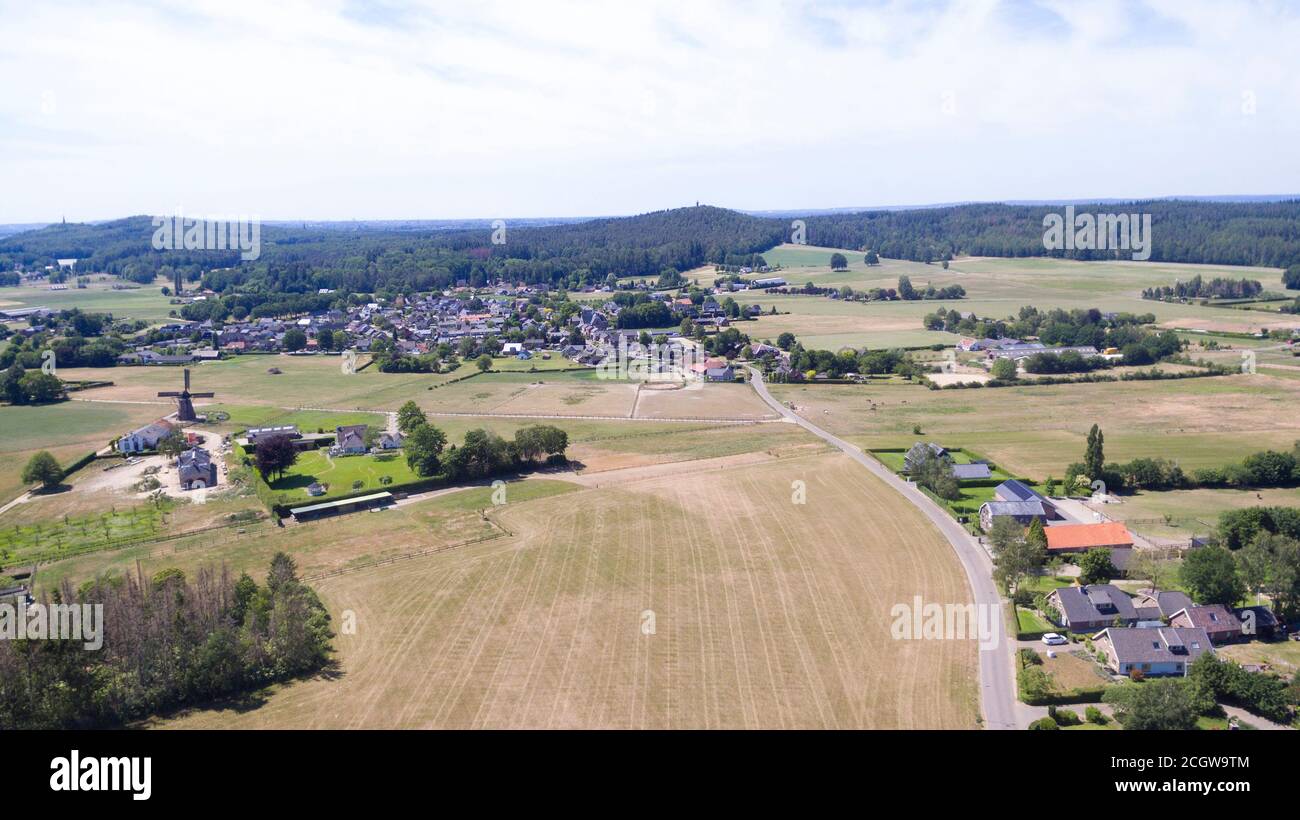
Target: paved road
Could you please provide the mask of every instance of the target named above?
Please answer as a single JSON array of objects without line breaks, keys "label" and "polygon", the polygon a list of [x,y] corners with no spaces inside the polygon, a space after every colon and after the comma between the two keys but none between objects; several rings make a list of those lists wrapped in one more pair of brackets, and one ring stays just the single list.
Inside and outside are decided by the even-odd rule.
[{"label": "paved road", "polygon": [[979,650],[981,704],[985,727],[992,729],[1018,729],[1020,724],[1013,670],[1013,644],[1006,633],[1001,597],[991,577],[992,565],[987,552],[953,518],[913,485],[901,479],[859,448],[827,432],[795,413],[771,396],[758,371],[746,365],[750,375],[750,382],[761,398],[784,418],[799,425],[848,455],[910,501],[931,520],[952,546],[965,569],[976,603],[992,607],[997,616],[991,619],[997,632],[997,647]]}]

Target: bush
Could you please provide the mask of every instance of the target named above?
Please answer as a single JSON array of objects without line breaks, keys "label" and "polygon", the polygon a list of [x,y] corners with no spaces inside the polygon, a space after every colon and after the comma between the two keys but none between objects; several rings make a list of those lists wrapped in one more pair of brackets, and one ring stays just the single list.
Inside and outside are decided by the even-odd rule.
[{"label": "bush", "polygon": [[1094,706],[1088,706],[1085,710],[1085,718],[1087,722],[1099,725],[1104,725],[1108,722],[1108,718],[1101,710]]},{"label": "bush", "polygon": [[1059,726],[1070,726],[1081,725],[1083,721],[1080,718],[1077,713],[1069,709],[1056,709],[1056,707],[1049,707],[1049,712]]},{"label": "bush", "polygon": [[364,487],[364,480],[358,479],[353,481],[351,486],[353,490],[358,490]]},{"label": "bush", "polygon": [[1044,717],[1031,723],[1028,728],[1030,730],[1059,730],[1059,725],[1051,717]]},{"label": "bush", "polygon": [[1019,650],[1020,657],[1023,665],[1041,665],[1043,661],[1041,656],[1032,648],[1025,647]]}]

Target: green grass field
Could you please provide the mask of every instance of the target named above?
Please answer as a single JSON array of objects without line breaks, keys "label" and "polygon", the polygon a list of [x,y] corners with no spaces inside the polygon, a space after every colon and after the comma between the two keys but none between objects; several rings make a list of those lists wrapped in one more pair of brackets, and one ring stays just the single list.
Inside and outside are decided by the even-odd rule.
[{"label": "green grass field", "polygon": [[161,415],[160,408],[140,405],[90,403],[77,401],[68,401],[42,406],[0,406],[0,505],[26,490],[20,479],[23,468],[32,455],[41,450],[48,450],[64,465],[86,454],[106,447],[112,438],[149,422]]},{"label": "green grass field", "polygon": [[939,265],[886,259],[876,266],[865,266],[862,253],[844,250],[850,266],[844,271],[830,271],[829,260],[835,249],[785,245],[763,254],[768,263],[785,266],[779,273],[794,288],[809,282],[820,287],[838,288],[846,285],[856,290],[896,287],[899,276],[906,274],[917,288],[930,283],[940,287],[958,283],[967,291],[967,298],[948,302],[926,301],[857,303],[810,296],[768,295],[759,291],[738,295],[738,301],[761,304],[765,310],[774,305],[782,313],[738,325],[754,339],[773,339],[786,330],[794,333],[809,347],[834,350],[844,346],[879,348],[956,342],[952,334],[923,330],[921,319],[941,306],[1002,319],[1026,305],[1044,308],[1098,308],[1104,311],[1151,313],[1165,326],[1192,329],[1219,329],[1250,333],[1262,327],[1300,327],[1300,317],[1204,306],[1165,303],[1140,299],[1143,288],[1170,284],[1198,273],[1205,277],[1258,278],[1267,289],[1282,291],[1279,269],[1125,262],[1087,262],[1042,258],[1009,259],[987,258],[959,258],[945,270]]},{"label": "green grass field", "polygon": [[[417,481],[420,477],[410,470],[403,455],[399,452],[376,455],[363,455],[330,457],[325,449],[301,453],[293,467],[282,476],[269,483],[273,491],[287,495],[291,500],[318,503],[362,489],[382,491],[388,486],[380,483],[381,477],[389,477],[393,485]],[[305,489],[314,482],[328,485],[328,493],[313,498]],[[352,485],[358,480],[364,485],[359,488]]]},{"label": "green grass field", "polygon": [[104,275],[95,275],[87,288],[81,289],[70,283],[66,291],[50,291],[46,285],[0,288],[0,307],[34,307],[43,306],[55,310],[78,308],[86,312],[111,313],[115,319],[139,319],[155,324],[167,322],[170,311],[179,310],[179,306],[170,304],[168,297],[162,296],[160,287],[171,284],[160,278],[153,284],[130,289],[113,290],[113,283],[121,284],[120,280]]},{"label": "green grass field", "polygon": [[13,525],[0,527],[0,563],[20,565],[37,560],[46,561],[104,549],[122,543],[148,538],[159,533],[162,527],[162,511],[150,502],[94,516],[65,517],[27,525]]}]

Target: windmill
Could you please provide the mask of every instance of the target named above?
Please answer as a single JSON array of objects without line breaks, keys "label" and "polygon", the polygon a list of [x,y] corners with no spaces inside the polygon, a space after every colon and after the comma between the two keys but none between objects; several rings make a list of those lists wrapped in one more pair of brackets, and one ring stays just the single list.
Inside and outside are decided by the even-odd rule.
[{"label": "windmill", "polygon": [[187,367],[184,371],[184,389],[178,392],[174,391],[160,392],[158,397],[173,397],[177,399],[178,410],[177,421],[196,421],[197,417],[194,410],[192,399],[197,398],[210,398],[216,396],[213,392],[190,393],[190,371]]}]

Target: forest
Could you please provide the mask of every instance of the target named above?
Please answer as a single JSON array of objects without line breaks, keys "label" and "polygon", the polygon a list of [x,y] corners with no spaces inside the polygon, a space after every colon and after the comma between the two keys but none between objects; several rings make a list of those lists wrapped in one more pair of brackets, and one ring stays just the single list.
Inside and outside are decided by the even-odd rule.
[{"label": "forest", "polygon": [[[77,258],[74,273],[106,272],[137,283],[150,283],[159,274],[203,285],[221,293],[314,294],[324,288],[356,293],[431,291],[461,284],[479,286],[500,280],[572,288],[604,284],[609,275],[659,277],[711,264],[724,271],[759,260],[757,255],[791,239],[792,219],[755,216],[713,206],[696,206],[618,218],[604,218],[554,225],[519,224],[496,234],[489,228],[426,230],[368,225],[353,230],[271,224],[262,230],[262,254],[257,260],[241,262],[238,251],[156,251],[151,246],[152,219],[140,216],[96,224],[58,224],[0,239],[0,270],[38,270],[60,258]],[[977,204],[935,208],[817,215],[804,218],[807,243],[917,261],[941,261],[957,255],[1044,256],[1042,219],[1051,207]],[[1288,267],[1300,261],[1300,201],[1234,203],[1162,200],[1117,204],[1077,205],[1079,212],[1142,212],[1152,214],[1152,261]],[[1113,258],[1112,251],[1069,250],[1049,254],[1087,260]]]}]

